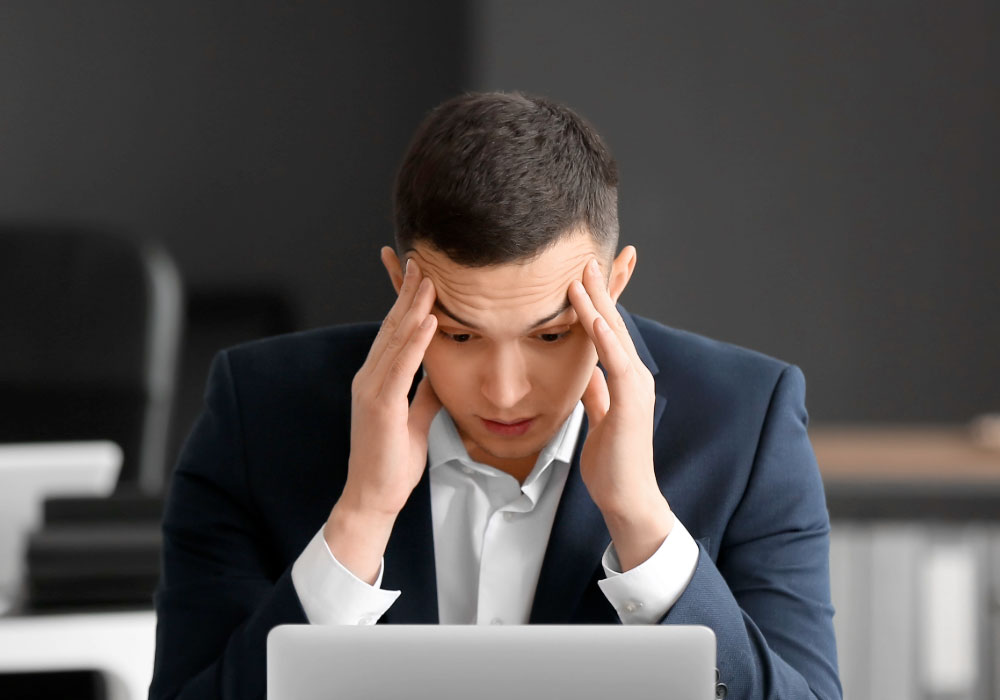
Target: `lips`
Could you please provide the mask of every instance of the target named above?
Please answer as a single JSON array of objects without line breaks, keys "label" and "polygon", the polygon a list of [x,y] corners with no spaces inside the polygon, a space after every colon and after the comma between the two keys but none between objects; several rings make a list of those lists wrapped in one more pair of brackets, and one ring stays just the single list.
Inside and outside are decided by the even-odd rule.
[{"label": "lips", "polygon": [[517,436],[522,435],[530,429],[534,422],[535,417],[518,419],[513,421],[503,421],[480,418],[484,425],[489,431],[495,434],[505,436]]},{"label": "lips", "polygon": [[513,420],[486,419],[483,419],[490,421],[488,422],[504,425],[514,425],[531,420],[534,417],[526,417]]}]

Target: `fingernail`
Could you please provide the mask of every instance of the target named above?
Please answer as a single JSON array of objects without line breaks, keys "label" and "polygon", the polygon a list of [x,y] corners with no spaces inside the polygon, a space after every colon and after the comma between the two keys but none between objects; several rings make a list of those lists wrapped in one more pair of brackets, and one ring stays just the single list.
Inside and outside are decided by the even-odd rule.
[{"label": "fingernail", "polygon": [[433,322],[433,315],[428,315],[420,324],[420,328],[426,329],[430,327]]},{"label": "fingernail", "polygon": [[595,259],[591,259],[587,266],[588,270],[591,274],[598,274],[599,270],[597,262]]},{"label": "fingernail", "polygon": [[405,264],[405,275],[410,275],[412,266],[411,265],[412,259],[408,258],[407,257]]},{"label": "fingernail", "polygon": [[596,323],[599,330],[604,331],[609,331],[610,329],[606,321],[602,317],[598,317]]}]

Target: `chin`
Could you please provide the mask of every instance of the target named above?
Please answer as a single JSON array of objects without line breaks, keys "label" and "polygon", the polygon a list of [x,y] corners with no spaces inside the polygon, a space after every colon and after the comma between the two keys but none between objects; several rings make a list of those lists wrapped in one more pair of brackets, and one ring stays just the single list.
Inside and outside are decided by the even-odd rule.
[{"label": "chin", "polygon": [[498,442],[495,438],[491,440],[486,440],[476,443],[482,450],[497,458],[504,459],[518,459],[536,454],[543,448],[545,443],[537,447],[533,442],[509,440]]},{"label": "chin", "polygon": [[538,454],[552,438],[552,434],[548,434],[543,439],[533,435],[505,438],[490,434],[477,431],[474,438],[476,444],[480,449],[497,458],[504,459],[518,459]]}]

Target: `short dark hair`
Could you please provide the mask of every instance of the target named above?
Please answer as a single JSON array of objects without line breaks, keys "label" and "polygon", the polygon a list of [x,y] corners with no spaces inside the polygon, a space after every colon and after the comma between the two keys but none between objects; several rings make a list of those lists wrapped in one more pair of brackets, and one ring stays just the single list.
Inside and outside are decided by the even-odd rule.
[{"label": "short dark hair", "polygon": [[421,240],[460,264],[476,267],[530,259],[582,224],[606,254],[613,255],[618,241],[617,187],[619,174],[613,156],[594,128],[572,110],[548,99],[515,93],[469,93],[449,100],[434,109],[417,129],[397,173],[394,191],[395,233],[398,252],[403,253]]}]

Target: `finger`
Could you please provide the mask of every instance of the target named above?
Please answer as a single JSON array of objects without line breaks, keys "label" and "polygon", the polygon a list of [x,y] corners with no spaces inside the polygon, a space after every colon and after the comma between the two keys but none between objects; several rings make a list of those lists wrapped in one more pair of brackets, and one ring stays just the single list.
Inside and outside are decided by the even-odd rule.
[{"label": "finger", "polygon": [[596,259],[592,259],[585,268],[582,280],[586,291],[598,313],[604,318],[632,359],[638,363],[642,363],[623,319],[608,291],[606,281],[600,271]]},{"label": "finger", "polygon": [[416,393],[410,407],[409,424],[411,432],[418,434],[426,438],[432,421],[442,405],[433,389],[427,376],[423,376],[419,384]]},{"label": "finger", "polygon": [[415,330],[431,310],[435,294],[432,281],[428,278],[423,278],[420,283],[414,296],[410,307],[396,326],[392,334],[382,345],[379,350],[379,356],[373,359],[374,365],[370,373],[377,387],[384,381],[385,374],[403,348],[409,341]]},{"label": "finger", "polygon": [[374,363],[379,358],[385,345],[395,332],[401,320],[411,306],[422,278],[422,273],[416,261],[411,258],[406,261],[403,281],[396,299],[383,321],[367,357],[374,358]]},{"label": "finger", "polygon": [[595,306],[593,300],[579,280],[573,280],[567,293],[570,301],[577,313],[581,324],[593,342],[600,358],[606,369],[609,358],[608,340],[602,337],[597,331],[597,321],[604,321],[606,328],[606,322]]},{"label": "finger", "polygon": [[593,324],[593,335],[600,360],[607,372],[607,380],[611,399],[621,400],[634,390],[634,385],[631,380],[635,372],[635,367],[631,358],[618,337],[602,317],[598,315]]},{"label": "finger", "polygon": [[597,426],[606,414],[610,407],[610,395],[605,377],[599,367],[595,365],[591,378],[585,390],[581,399],[588,417],[589,424],[592,428]]},{"label": "finger", "polygon": [[389,400],[399,397],[406,397],[412,384],[414,376],[422,361],[426,350],[436,330],[437,320],[433,314],[425,313],[422,320],[404,345],[390,362],[385,356],[382,361],[386,363],[384,378],[379,395]]},{"label": "finger", "polygon": [[585,331],[596,345],[597,340],[594,331],[594,323],[600,315],[597,310],[582,284],[579,280],[573,280],[570,284],[568,291],[568,297],[572,306],[576,312],[580,322]]},{"label": "finger", "polygon": [[404,277],[399,293],[389,312],[383,321],[369,352],[365,365],[372,365],[367,369],[372,369],[380,357],[386,344],[389,342],[407,311],[411,308],[423,275],[416,261],[409,257],[406,262]]}]

